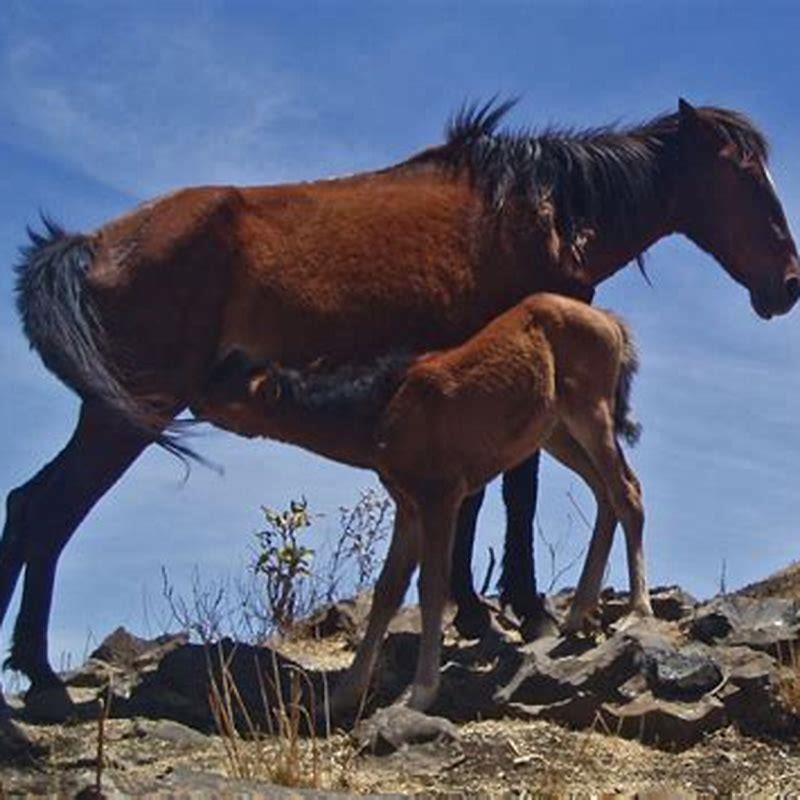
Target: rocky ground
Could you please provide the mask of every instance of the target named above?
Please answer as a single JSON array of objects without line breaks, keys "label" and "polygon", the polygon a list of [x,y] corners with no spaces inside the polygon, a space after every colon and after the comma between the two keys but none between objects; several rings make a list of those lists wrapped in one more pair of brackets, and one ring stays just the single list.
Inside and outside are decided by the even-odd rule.
[{"label": "rocky ground", "polygon": [[[624,597],[606,592],[598,634],[576,639],[552,638],[525,645],[511,622],[498,612],[492,633],[480,641],[465,642],[447,630],[441,696],[430,718],[391,707],[410,681],[417,649],[418,613],[406,608],[392,624],[373,692],[357,720],[327,721],[323,712],[327,690],[350,658],[363,626],[369,598],[337,604],[299,626],[294,636],[271,647],[256,648],[225,642],[209,647],[191,644],[183,634],[146,642],[118,629],[81,668],[69,676],[69,692],[79,709],[67,724],[46,721],[63,713],[63,696],[39,696],[17,707],[20,728],[43,749],[37,757],[24,756],[0,768],[3,793],[90,795],[98,779],[98,745],[102,745],[100,785],[104,794],[181,794],[189,796],[320,796],[331,791],[381,795],[479,793],[523,795],[681,793],[689,795],[800,791],[800,677],[795,656],[800,633],[800,571],[794,568],[734,595],[700,603],[674,587],[654,592],[655,620],[631,624],[623,618]],[[100,723],[98,698],[110,698],[107,721]],[[555,611],[562,611],[569,599],[567,594],[554,597]],[[282,794],[281,784],[311,787]],[[318,734],[311,734],[308,722],[316,714]]]}]

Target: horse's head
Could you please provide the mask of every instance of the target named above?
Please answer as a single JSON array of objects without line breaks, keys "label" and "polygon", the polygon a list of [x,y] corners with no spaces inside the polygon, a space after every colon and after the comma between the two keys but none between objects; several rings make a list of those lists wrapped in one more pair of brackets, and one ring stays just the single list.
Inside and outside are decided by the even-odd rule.
[{"label": "horse's head", "polygon": [[[677,194],[678,206],[678,229],[715,257],[732,277],[748,289],[753,309],[764,319],[789,311],[800,296],[800,261],[782,207],[766,165],[766,148],[760,135],[739,115],[714,109],[697,109],[681,99],[678,128],[680,172]],[[731,125],[736,125],[740,135],[732,134]],[[723,114],[728,115],[727,125],[719,118]]]}]

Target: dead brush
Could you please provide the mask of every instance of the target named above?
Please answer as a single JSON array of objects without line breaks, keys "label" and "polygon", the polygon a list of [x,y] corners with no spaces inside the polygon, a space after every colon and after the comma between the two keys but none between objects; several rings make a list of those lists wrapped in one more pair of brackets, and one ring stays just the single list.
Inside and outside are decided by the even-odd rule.
[{"label": "dead brush", "polygon": [[327,737],[323,746],[317,735],[314,724],[318,708],[315,689],[308,675],[301,668],[291,667],[283,677],[273,653],[272,675],[265,674],[257,660],[255,664],[266,731],[257,724],[238,687],[231,668],[235,647],[226,654],[218,643],[206,647],[209,684],[209,705],[224,748],[230,777],[252,780],[266,780],[282,786],[316,788],[347,785],[343,764],[349,762],[348,747],[337,749],[337,743],[330,739],[330,715],[326,690],[323,706]]}]

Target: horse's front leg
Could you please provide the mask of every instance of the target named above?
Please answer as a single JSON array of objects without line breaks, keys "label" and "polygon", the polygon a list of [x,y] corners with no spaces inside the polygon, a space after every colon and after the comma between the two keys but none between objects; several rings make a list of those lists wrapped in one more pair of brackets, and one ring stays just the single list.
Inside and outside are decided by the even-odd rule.
[{"label": "horse's front leg", "polygon": [[70,441],[57,457],[25,484],[11,491],[7,503],[8,512],[0,547],[0,618],[4,615],[23,565],[25,570],[21,606],[14,630],[12,648],[5,666],[23,672],[30,680],[29,698],[52,688],[61,693],[60,703],[53,698],[55,714],[68,711],[69,702],[61,681],[48,663],[47,634],[57,562],[60,554],[77,527],[100,497],[112,486],[150,441],[126,426],[99,404],[85,403],[82,407],[77,427]]},{"label": "horse's front leg", "polygon": [[478,515],[485,495],[485,488],[464,499],[458,517],[453,551],[451,581],[451,597],[458,608],[453,624],[460,635],[466,638],[481,638],[490,627],[490,613],[474,589],[472,570],[472,563]]},{"label": "horse's front leg", "polygon": [[534,557],[534,525],[537,501],[540,455],[538,451],[516,467],[503,474],[502,488],[507,522],[505,543],[500,582],[502,604],[510,606],[520,620],[523,637],[528,641],[557,632],[557,623],[546,609],[542,596],[538,593]]}]

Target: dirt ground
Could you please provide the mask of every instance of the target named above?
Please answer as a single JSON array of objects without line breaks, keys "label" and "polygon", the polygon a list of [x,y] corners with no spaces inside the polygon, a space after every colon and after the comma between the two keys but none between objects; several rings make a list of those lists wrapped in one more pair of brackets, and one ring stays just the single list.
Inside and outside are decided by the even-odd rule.
[{"label": "dirt ground", "polygon": [[[793,745],[763,742],[741,736],[729,727],[684,753],[668,753],[598,732],[572,732],[545,722],[485,721],[462,725],[458,743],[420,745],[385,757],[359,755],[346,735],[339,734],[317,743],[318,779],[313,781],[313,744],[302,742],[298,756],[305,784],[329,791],[364,794],[503,796],[698,796],[800,792],[800,747]],[[224,783],[211,792],[192,779],[191,773],[205,773],[230,778],[248,778],[248,784],[237,784],[236,796],[247,785],[253,793],[273,794],[264,783],[275,784],[288,749],[268,737],[259,743],[237,741],[238,755],[231,755],[231,742],[216,736],[205,736],[175,723],[144,720],[109,720],[107,727],[102,784],[106,795],[179,794],[219,797]],[[72,795],[95,782],[97,726],[92,722],[70,726],[30,726],[25,730],[50,748],[50,755],[35,767],[4,767],[0,772],[4,795]]]},{"label": "dirt ground", "polygon": [[[205,734],[170,720],[111,719],[106,722],[101,783],[104,796],[149,795],[196,797],[327,797],[330,792],[373,795],[554,797],[559,796],[646,796],[650,797],[800,794],[800,742],[765,740],[742,735],[730,724],[684,752],[669,752],[617,737],[597,724],[593,730],[577,732],[544,721],[484,720],[458,725],[458,740],[405,747],[387,757],[359,752],[354,738],[342,731],[320,740],[264,736],[257,741]],[[21,725],[32,739],[48,748],[48,754],[36,762],[0,766],[0,796],[71,796],[94,785],[97,778],[98,722],[90,721],[64,725]],[[324,641],[293,640],[285,643],[284,654],[309,665],[334,668],[345,664],[352,655],[337,637]],[[794,566],[744,591],[760,597],[785,596],[800,597],[800,567]],[[287,785],[316,789],[310,792],[300,789],[284,794],[278,786]]]}]

